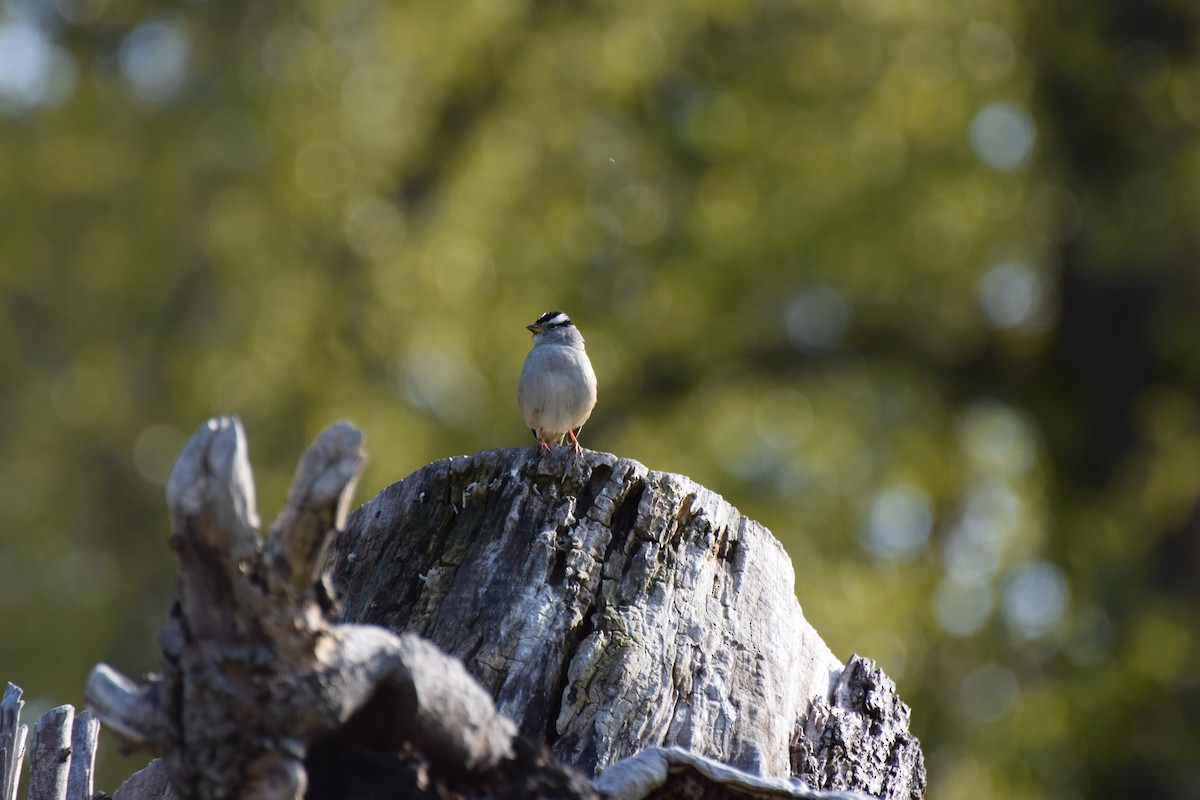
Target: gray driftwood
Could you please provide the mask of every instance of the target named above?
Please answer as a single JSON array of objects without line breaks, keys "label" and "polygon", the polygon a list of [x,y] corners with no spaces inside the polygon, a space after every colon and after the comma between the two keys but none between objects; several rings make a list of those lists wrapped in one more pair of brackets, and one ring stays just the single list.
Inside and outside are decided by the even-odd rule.
[{"label": "gray driftwood", "polygon": [[95,757],[100,727],[100,723],[90,711],[85,710],[76,715],[72,726],[71,745],[72,752],[69,771],[67,800],[89,800],[93,797]]},{"label": "gray driftwood", "polygon": [[[36,720],[30,755],[29,800],[90,800],[93,796],[93,773],[99,724],[87,710],[77,715],[72,705],[64,705],[49,710]],[[21,688],[9,683],[0,707],[0,800],[16,800],[28,728],[19,721],[23,705]]]},{"label": "gray driftwood", "polygon": [[0,800],[16,800],[22,768],[28,731],[28,726],[20,723],[20,714],[23,707],[22,689],[9,682],[0,704]]},{"label": "gray driftwood", "polygon": [[51,709],[41,716],[35,724],[31,750],[30,787],[30,797],[36,800],[66,800],[71,758],[71,731],[74,718],[74,708],[68,704]]},{"label": "gray driftwood", "polygon": [[923,797],[924,769],[920,746],[908,731],[908,712],[888,679],[875,671],[877,690],[866,705],[847,698],[861,669],[858,658],[843,667],[803,616],[794,593],[792,565],[777,539],[717,495],[683,476],[652,471],[633,461],[594,451],[577,458],[565,447],[543,455],[530,446],[438,461],[387,489],[356,511],[330,550],[334,583],[345,603],[345,619],[418,633],[461,660],[527,738],[547,743],[558,758],[591,774],[649,747],[678,747],[735,767],[750,776],[800,776],[817,787],[866,790],[889,798]]}]

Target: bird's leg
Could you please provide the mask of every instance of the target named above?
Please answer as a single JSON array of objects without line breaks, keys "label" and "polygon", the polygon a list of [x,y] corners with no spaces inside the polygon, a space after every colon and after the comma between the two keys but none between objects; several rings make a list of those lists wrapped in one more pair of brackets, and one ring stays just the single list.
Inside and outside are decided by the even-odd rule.
[{"label": "bird's leg", "polygon": [[537,442],[539,452],[540,451],[550,452],[550,445],[535,429],[531,428],[530,429]]},{"label": "bird's leg", "polygon": [[572,444],[574,450],[577,455],[582,455],[582,448],[578,441],[574,430],[569,429],[568,434],[571,440]]}]

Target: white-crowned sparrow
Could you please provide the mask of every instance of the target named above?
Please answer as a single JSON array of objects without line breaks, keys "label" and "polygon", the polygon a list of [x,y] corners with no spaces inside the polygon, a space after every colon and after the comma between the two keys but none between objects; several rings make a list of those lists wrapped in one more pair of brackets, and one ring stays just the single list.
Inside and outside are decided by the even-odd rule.
[{"label": "white-crowned sparrow", "polygon": [[533,347],[525,359],[518,386],[518,403],[523,416],[538,442],[539,448],[549,450],[549,443],[561,444],[564,437],[569,436],[576,453],[582,453],[576,434],[589,417],[597,398],[596,376],[585,350],[584,339],[569,317],[561,311],[552,311],[544,314],[526,328],[532,332]]}]

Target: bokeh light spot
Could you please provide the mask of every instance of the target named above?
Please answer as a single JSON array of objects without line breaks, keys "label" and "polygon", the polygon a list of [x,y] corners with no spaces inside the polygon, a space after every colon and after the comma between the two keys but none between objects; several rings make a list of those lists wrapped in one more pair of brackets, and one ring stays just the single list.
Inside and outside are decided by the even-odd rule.
[{"label": "bokeh light spot", "polygon": [[1012,538],[1023,516],[1024,504],[1019,495],[1001,479],[989,478],[979,483],[969,491],[960,517],[949,531],[943,544],[943,558],[947,574],[963,586],[978,586],[990,580],[999,570],[1006,545]]},{"label": "bokeh light spot", "polygon": [[1068,584],[1060,568],[1046,561],[1039,560],[1026,564],[1015,571],[1005,587],[1002,598],[1002,610],[1011,630],[1022,638],[1030,639],[1043,637],[1052,632],[1062,618],[1068,603]]},{"label": "bokeh light spot", "polygon": [[984,107],[974,118],[970,127],[970,142],[975,153],[986,165],[999,170],[1011,171],[1025,164],[1032,154],[1036,138],[1036,129],[1030,116],[1022,109],[1009,103],[999,102]]},{"label": "bokeh light spot", "polygon": [[1034,461],[1036,450],[1033,433],[1025,419],[1005,403],[994,399],[984,399],[972,404],[966,413],[959,429],[959,436],[961,447],[979,469],[999,475],[1018,475],[1028,470]]},{"label": "bokeh light spot", "polygon": [[975,723],[993,723],[1001,720],[1013,711],[1020,699],[1020,688],[1012,671],[1005,667],[994,663],[989,663],[980,666],[965,676],[959,686],[959,699],[961,711]]},{"label": "bokeh light spot", "polygon": [[971,635],[980,630],[990,617],[995,604],[994,594],[989,585],[977,583],[967,584],[959,581],[953,576],[948,576],[939,583],[933,597],[933,608],[936,619],[943,629],[954,636],[963,637]]},{"label": "bokeh light spot", "polygon": [[990,268],[981,278],[978,287],[978,297],[986,318],[992,327],[1004,330],[1036,330],[1044,328],[1053,317],[1047,311],[1046,291],[1040,276],[1027,264],[1017,261],[1005,261]]},{"label": "bokeh light spot", "polygon": [[170,469],[182,448],[187,438],[184,432],[174,426],[163,424],[156,424],[145,428],[136,438],[133,448],[133,458],[135,466],[144,478],[154,484],[163,485]]},{"label": "bokeh light spot", "polygon": [[785,312],[785,323],[789,339],[796,348],[803,351],[818,352],[832,349],[838,344],[852,323],[853,313],[849,300],[838,290],[825,285],[815,285],[796,291],[789,300]]},{"label": "bokeh light spot", "polygon": [[[352,128],[370,142],[383,138],[377,130],[383,126],[394,126],[403,129],[400,113],[405,97],[403,84],[395,70],[385,69],[373,64],[365,64],[357,67],[347,75],[341,86],[340,97],[342,108],[353,123]],[[291,76],[292,68],[280,66],[285,76]],[[390,137],[396,135],[396,130],[389,130]]]},{"label": "bokeh light spot", "polygon": [[427,339],[414,346],[403,370],[409,399],[418,407],[430,412],[447,424],[456,425],[467,424],[481,412],[489,398],[487,383],[475,365],[465,354],[446,347],[440,347]]},{"label": "bokeh light spot", "polygon": [[151,20],[138,25],[123,41],[118,52],[118,63],[123,76],[136,96],[144,102],[154,105],[161,105],[172,100],[186,82],[191,58],[192,43],[189,35],[180,23],[166,20]]},{"label": "bokeh light spot", "polygon": [[66,52],[49,41],[37,25],[22,21],[0,25],[0,111],[14,115],[22,114],[40,106],[56,106],[66,101],[72,93],[75,85],[75,64]]},{"label": "bokeh light spot", "polygon": [[985,521],[968,518],[955,525],[948,534],[943,546],[943,556],[946,572],[964,585],[979,585],[987,581],[998,569],[1003,551],[1001,538],[994,534],[992,526]]},{"label": "bokeh light spot", "polygon": [[909,485],[897,485],[879,492],[874,499],[869,510],[863,541],[867,551],[880,558],[902,560],[910,559],[925,546],[932,528],[933,514],[927,496],[917,488]]}]

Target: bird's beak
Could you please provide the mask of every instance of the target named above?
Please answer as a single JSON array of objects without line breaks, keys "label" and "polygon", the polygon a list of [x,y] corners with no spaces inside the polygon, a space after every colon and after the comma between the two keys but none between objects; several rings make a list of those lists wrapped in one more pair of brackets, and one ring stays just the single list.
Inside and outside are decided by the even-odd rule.
[{"label": "bird's beak", "polygon": [[526,328],[533,333],[536,334],[540,333],[542,331],[542,327],[536,323],[532,323],[534,324],[527,325]]}]

